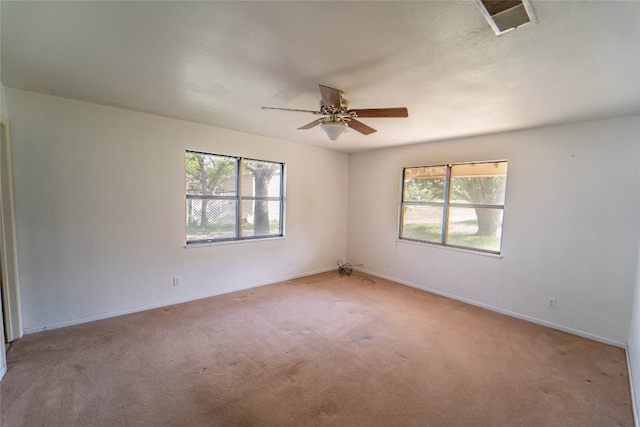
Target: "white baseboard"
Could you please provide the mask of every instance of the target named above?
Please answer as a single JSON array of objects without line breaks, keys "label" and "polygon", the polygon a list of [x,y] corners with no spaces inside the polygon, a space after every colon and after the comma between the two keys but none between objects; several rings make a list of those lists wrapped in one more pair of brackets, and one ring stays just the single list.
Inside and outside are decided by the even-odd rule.
[{"label": "white baseboard", "polygon": [[0,380],[2,380],[2,379],[6,373],[6,368],[7,367],[4,366],[0,367]]},{"label": "white baseboard", "polygon": [[494,306],[464,298],[425,286],[384,275],[366,270],[359,270],[365,273],[401,284],[465,303],[519,319],[586,338],[591,340],[618,347],[625,348],[625,343],[620,342],[579,330],[571,328],[519,313],[507,310]]},{"label": "white baseboard", "polygon": [[327,268],[314,270],[301,273],[294,275],[261,282],[253,283],[242,286],[222,289],[212,293],[207,293],[186,298],[168,301],[152,304],[147,304],[109,312],[58,322],[30,327],[24,329],[25,334],[37,333],[42,331],[61,328],[90,322],[154,309],[188,302],[229,293],[258,287],[303,277],[335,270],[338,267],[329,267]]},{"label": "white baseboard", "polygon": [[[123,315],[129,314],[196,300],[271,284],[335,270],[335,266],[314,270],[274,279],[221,290],[214,292],[193,296],[186,298],[139,306],[69,320],[65,321],[25,328],[24,333],[28,334],[40,332],[51,329],[55,329]],[[625,349],[625,344],[617,341],[536,318],[457,296],[421,285],[367,270],[361,268],[359,271],[404,285],[442,296],[502,314],[517,318],[603,343]]]}]

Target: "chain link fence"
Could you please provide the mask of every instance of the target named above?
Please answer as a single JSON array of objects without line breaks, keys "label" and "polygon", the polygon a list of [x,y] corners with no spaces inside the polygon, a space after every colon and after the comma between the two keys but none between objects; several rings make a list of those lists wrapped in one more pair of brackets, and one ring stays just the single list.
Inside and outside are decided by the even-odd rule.
[{"label": "chain link fence", "polygon": [[[187,199],[187,206],[188,223],[192,225],[201,226],[204,218],[205,224],[218,223],[235,223],[237,215],[236,210],[236,200],[204,199]],[[203,209],[205,217],[203,217]]]}]

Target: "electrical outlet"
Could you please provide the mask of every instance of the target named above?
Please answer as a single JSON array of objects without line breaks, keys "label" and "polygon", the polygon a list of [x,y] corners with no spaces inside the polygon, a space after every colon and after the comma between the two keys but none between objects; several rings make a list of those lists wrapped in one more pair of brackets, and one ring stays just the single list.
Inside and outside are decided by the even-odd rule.
[{"label": "electrical outlet", "polygon": [[555,309],[557,308],[557,298],[549,298],[548,301],[548,308]]},{"label": "electrical outlet", "polygon": [[176,287],[180,286],[180,278],[174,277],[173,280],[173,286]]}]

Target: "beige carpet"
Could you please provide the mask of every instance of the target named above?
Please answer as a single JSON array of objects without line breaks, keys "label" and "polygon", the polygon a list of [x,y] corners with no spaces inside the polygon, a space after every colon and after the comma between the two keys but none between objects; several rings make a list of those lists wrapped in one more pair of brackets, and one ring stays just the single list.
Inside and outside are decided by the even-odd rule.
[{"label": "beige carpet", "polygon": [[26,336],[13,344],[8,354],[8,372],[0,384],[1,426],[515,426],[633,426],[626,362],[623,350],[508,317],[380,279],[375,284],[361,283],[360,277],[342,277],[332,272],[155,310]]}]

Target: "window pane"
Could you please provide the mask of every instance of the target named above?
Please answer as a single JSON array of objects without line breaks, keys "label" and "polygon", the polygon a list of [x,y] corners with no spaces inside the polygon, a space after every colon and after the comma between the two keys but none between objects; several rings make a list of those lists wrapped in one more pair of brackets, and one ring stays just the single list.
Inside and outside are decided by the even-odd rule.
[{"label": "window pane", "polygon": [[401,233],[401,238],[418,240],[441,243],[443,212],[443,207],[437,206],[410,206],[404,205],[403,210]]},{"label": "window pane", "polygon": [[491,205],[504,205],[506,186],[507,162],[494,162],[490,163],[484,163],[452,165],[451,170],[451,190],[450,203],[465,203]]},{"label": "window pane", "polygon": [[218,156],[192,152],[186,152],[185,159],[186,181],[186,190],[188,195],[227,195],[232,196],[236,195],[236,181],[237,159],[223,156]]},{"label": "window pane", "polygon": [[205,199],[193,199],[189,198],[186,202],[187,220],[187,241],[236,238],[237,200]]},{"label": "window pane", "polygon": [[449,211],[449,218],[447,238],[446,244],[451,245],[485,250],[499,252],[502,228],[503,209],[481,208],[467,208],[451,207]]},{"label": "window pane", "polygon": [[242,162],[242,196],[269,197],[280,197],[281,190],[282,168],[282,164],[280,163],[244,159]]},{"label": "window pane", "polygon": [[406,168],[404,172],[404,192],[403,196],[404,201],[421,202],[443,202],[445,193],[446,166],[436,166],[434,167],[426,167]]},{"label": "window pane", "polygon": [[277,201],[255,200],[245,201],[242,202],[242,216],[243,220],[242,231],[243,237],[250,237],[272,235],[281,235],[281,203]]}]

